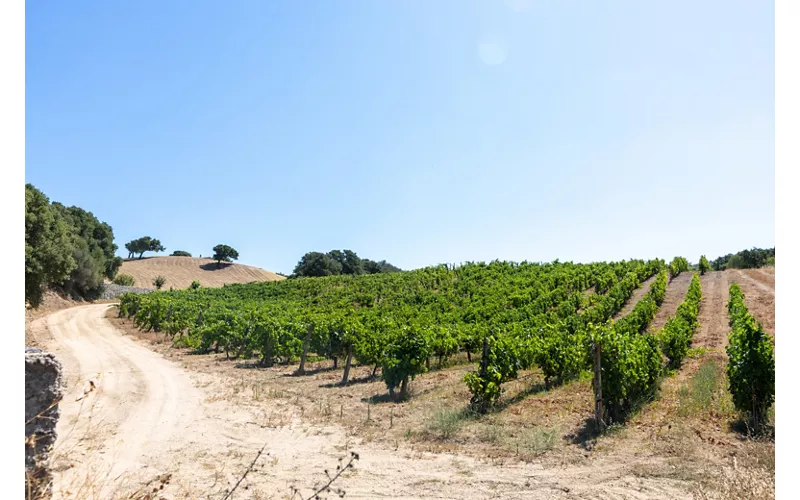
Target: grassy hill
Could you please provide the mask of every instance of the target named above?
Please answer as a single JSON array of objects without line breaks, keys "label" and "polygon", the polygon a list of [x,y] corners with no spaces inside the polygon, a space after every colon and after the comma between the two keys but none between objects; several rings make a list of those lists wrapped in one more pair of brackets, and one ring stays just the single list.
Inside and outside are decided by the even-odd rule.
[{"label": "grassy hill", "polygon": [[173,288],[178,289],[186,288],[195,280],[199,281],[202,287],[220,287],[225,284],[259,282],[281,280],[285,278],[274,273],[260,268],[239,264],[224,264],[219,269],[215,260],[202,258],[165,256],[139,259],[130,259],[125,261],[117,274],[127,274],[133,276],[136,286],[147,288],[153,288],[152,281],[159,275],[166,277],[165,289]]}]

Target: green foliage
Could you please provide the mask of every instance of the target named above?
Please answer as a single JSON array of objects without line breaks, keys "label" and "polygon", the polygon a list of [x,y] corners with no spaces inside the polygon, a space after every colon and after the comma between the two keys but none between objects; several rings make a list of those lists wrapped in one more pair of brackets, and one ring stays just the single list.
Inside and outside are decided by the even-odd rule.
[{"label": "green foliage", "polygon": [[670,280],[674,279],[682,273],[680,272],[689,271],[689,264],[687,259],[683,257],[676,257],[669,263],[669,268]]},{"label": "green foliage", "polygon": [[223,244],[218,244],[213,249],[214,255],[213,253],[212,259],[216,260],[218,267],[221,265],[221,262],[232,262],[232,260],[238,260],[239,255],[237,251],[231,247]]},{"label": "green foliage", "polygon": [[168,280],[163,276],[159,275],[153,280],[153,284],[156,288],[156,289],[160,290],[166,282]]},{"label": "green foliage", "polygon": [[774,347],[772,338],[764,332],[762,326],[749,312],[744,302],[744,295],[738,285],[735,283],[730,286],[730,294],[728,308],[732,330],[729,334],[726,350],[728,355],[727,375],[729,382],[729,387],[736,409],[747,414],[754,425],[758,427],[766,421],[768,409],[774,401],[775,383],[775,370]]},{"label": "green foliage", "polygon": [[698,266],[699,271],[701,276],[703,275],[711,269],[711,266],[708,260],[705,255],[701,255]]},{"label": "green foliage", "polygon": [[25,189],[25,300],[35,307],[41,302],[43,286],[62,282],[67,279],[76,266],[67,224],[57,211],[51,206],[48,198],[40,191],[30,184],[26,184]]},{"label": "green foliage", "polygon": [[119,274],[114,278],[113,283],[118,285],[125,286],[131,286],[131,287],[135,285],[135,279],[131,275],[125,274]]},{"label": "green foliage", "polygon": [[711,262],[711,267],[717,271],[736,268],[740,269],[757,268],[767,265],[774,265],[775,252],[775,248],[762,249],[753,247],[755,248],[743,250],[734,254],[729,254],[719,257]]},{"label": "green foliage", "polygon": [[292,277],[317,277],[337,275],[347,275],[376,274],[401,271],[400,269],[384,261],[377,262],[367,259],[361,259],[353,250],[332,250],[326,253],[316,252],[307,252],[300,260],[294,270]]},{"label": "green foliage", "polygon": [[185,251],[179,250],[175,250],[171,255],[171,256],[182,257],[190,257],[192,256],[191,253]]},{"label": "green foliage", "polygon": [[675,369],[679,368],[684,358],[687,354],[691,346],[692,338],[698,326],[698,319],[699,307],[702,297],[700,281],[698,275],[694,274],[684,301],[679,306],[675,315],[668,319],[664,327],[657,335],[662,351],[669,361],[668,367]]},{"label": "green foliage", "polygon": [[410,328],[402,328],[391,340],[386,349],[382,367],[382,378],[386,384],[391,396],[395,396],[395,388],[400,387],[400,397],[405,399],[408,395],[409,379],[413,379],[426,371],[425,362],[431,353],[426,337],[420,331]]},{"label": "green foliage", "polygon": [[149,236],[145,236],[126,243],[125,248],[129,251],[128,258],[132,258],[137,253],[140,260],[144,253],[149,251],[156,252],[162,252],[167,249],[161,244],[160,240],[152,238]]},{"label": "green foliage", "polygon": [[197,280],[193,280],[189,287],[189,288],[193,290],[196,290],[200,288],[201,286],[199,281]]},{"label": "green foliage", "polygon": [[382,273],[399,272],[403,270],[389,263],[385,260],[377,261],[373,261],[369,259],[362,259],[363,267],[365,273],[370,274],[378,274]]},{"label": "green foliage", "polygon": [[326,254],[319,252],[307,252],[301,259],[293,271],[293,276],[298,277],[320,277],[325,276],[340,275],[342,268],[340,263]]},{"label": "green foliage", "polygon": [[643,333],[658,311],[666,293],[667,277],[666,271],[661,271],[653,282],[647,294],[637,303],[629,314],[616,322],[615,327],[617,331],[633,334]]},{"label": "green foliage", "polygon": [[630,313],[616,322],[610,320],[597,326],[589,325],[586,342],[590,346],[600,343],[601,349],[602,389],[605,412],[611,422],[623,422],[627,415],[653,394],[662,371],[662,357],[656,338],[651,335],[643,334],[657,312],[666,292],[667,278],[666,271],[661,269],[647,293],[636,305]]},{"label": "green foliage", "polygon": [[467,373],[464,378],[468,388],[472,394],[470,403],[473,410],[479,413],[485,413],[494,406],[502,394],[503,390],[501,386],[504,382],[517,377],[517,373],[521,366],[521,361],[517,341],[502,335],[491,335],[485,338],[486,346],[485,351],[487,357],[482,357],[479,370]]},{"label": "green foliage", "polygon": [[655,337],[617,329],[613,321],[595,328],[591,334],[592,341],[601,343],[602,392],[605,411],[610,422],[622,423],[629,413],[653,395],[662,371],[662,356]]},{"label": "green foliage", "polygon": [[[404,272],[285,280],[275,282],[123,296],[120,305],[120,315],[134,318],[138,327],[162,331],[182,345],[190,345],[199,352],[222,351],[233,358],[260,356],[264,365],[290,361],[299,356],[309,324],[314,324],[309,351],[332,361],[340,368],[350,346],[358,363],[390,369],[381,375],[391,381],[392,392],[425,365],[431,355],[444,359],[459,351],[480,352],[485,332],[492,330],[503,332],[502,339],[514,352],[517,369],[528,369],[537,358],[542,364],[550,363],[555,380],[571,377],[579,365],[586,365],[585,346],[574,340],[585,338],[587,325],[593,321],[603,322],[621,308],[641,281],[664,268],[663,261],[579,264],[567,263],[515,263],[495,261],[490,263],[468,263],[457,267],[444,265]],[[615,276],[607,293],[590,301],[582,299],[582,292],[593,284],[598,273]],[[398,342],[406,333],[419,342],[417,351]],[[551,362],[536,354],[542,349],[554,349]],[[491,368],[501,373],[500,385],[507,376],[517,376],[501,367]],[[505,363],[503,354],[498,352],[496,363]],[[559,342],[549,341],[547,335],[558,335]],[[425,350],[419,357],[407,353]],[[489,394],[489,407],[497,398]],[[556,325],[551,333],[546,325]]]},{"label": "green foliage", "polygon": [[688,386],[683,386],[679,391],[679,414],[684,415],[707,412],[711,410],[718,396],[719,389],[722,388],[723,371],[716,361],[708,359],[703,362],[690,380]]},{"label": "green foliage", "polygon": [[540,367],[544,375],[546,387],[550,387],[553,381],[560,383],[575,377],[588,365],[588,351],[586,343],[586,332],[583,327],[571,334],[566,327],[556,324],[548,324],[542,326],[539,331],[539,336],[533,340],[534,347],[533,362]]},{"label": "green foliage", "polygon": [[113,279],[122,264],[122,259],[115,256],[116,249],[112,228],[107,224],[98,220],[93,214],[78,207],[67,207],[57,202],[50,203],[46,196],[28,183],[26,189],[26,300],[34,305],[39,303],[42,285],[59,285],[71,294],[91,299],[99,293],[104,278]]}]

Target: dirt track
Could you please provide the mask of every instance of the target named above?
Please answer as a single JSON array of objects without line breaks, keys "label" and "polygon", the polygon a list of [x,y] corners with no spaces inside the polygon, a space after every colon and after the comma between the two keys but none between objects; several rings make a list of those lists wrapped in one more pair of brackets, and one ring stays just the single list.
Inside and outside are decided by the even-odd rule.
[{"label": "dirt track", "polygon": [[[220,498],[239,478],[264,444],[264,455],[232,498],[290,498],[290,485],[300,486],[305,498],[311,493],[311,486],[324,480],[324,469],[334,470],[338,459],[347,456],[349,449],[361,453],[355,469],[336,483],[352,498],[637,498],[689,498],[685,483],[660,477],[641,477],[629,471],[628,464],[604,460],[584,465],[548,469],[538,464],[514,464],[490,465],[465,456],[423,453],[364,444],[337,425],[310,425],[284,406],[272,409],[281,415],[269,414],[264,407],[236,406],[218,398],[207,388],[219,382],[202,373],[187,374],[182,368],[128,337],[124,337],[104,318],[108,305],[94,305],[63,310],[47,317],[54,351],[65,366],[69,391],[63,402],[54,462],[56,469],[55,498],[114,498],[135,490],[146,491],[159,486],[157,478],[171,473],[171,479],[157,498]],[[86,394],[91,380],[95,388]]]}]

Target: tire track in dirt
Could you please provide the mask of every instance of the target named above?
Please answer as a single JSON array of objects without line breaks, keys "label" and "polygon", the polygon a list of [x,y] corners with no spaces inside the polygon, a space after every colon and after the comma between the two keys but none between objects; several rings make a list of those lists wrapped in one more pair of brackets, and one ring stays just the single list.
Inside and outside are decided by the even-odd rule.
[{"label": "tire track in dirt", "polygon": [[693,339],[693,347],[704,347],[717,353],[726,359],[727,357],[724,348],[727,344],[727,336],[729,329],[727,308],[729,283],[727,274],[723,272],[710,272],[700,277],[702,298],[698,315],[699,328]]},{"label": "tire track in dirt", "polygon": [[631,296],[620,311],[612,317],[614,321],[629,314],[642,297],[649,291],[650,286],[657,276],[657,274],[642,282],[641,286],[634,290]]},{"label": "tire track in dirt", "polygon": [[666,323],[669,317],[674,316],[678,307],[684,300],[692,278],[692,273],[682,273],[668,284],[666,290],[665,297],[658,311],[648,327],[648,331],[654,333],[661,329]]}]

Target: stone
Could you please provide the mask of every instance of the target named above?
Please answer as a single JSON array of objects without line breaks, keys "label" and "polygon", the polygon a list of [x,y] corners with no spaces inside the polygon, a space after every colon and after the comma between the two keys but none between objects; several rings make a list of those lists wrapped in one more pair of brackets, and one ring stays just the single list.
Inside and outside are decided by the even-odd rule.
[{"label": "stone", "polygon": [[36,349],[26,348],[25,360],[25,437],[26,499],[49,499],[52,495],[52,477],[49,467],[49,458],[57,437],[56,426],[59,416],[59,403],[63,394],[62,366],[53,354]]}]

